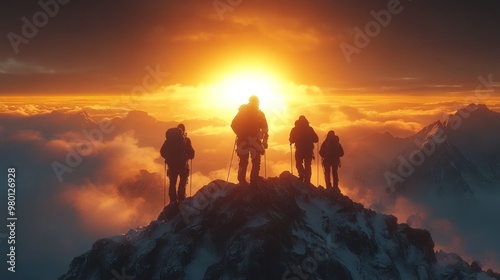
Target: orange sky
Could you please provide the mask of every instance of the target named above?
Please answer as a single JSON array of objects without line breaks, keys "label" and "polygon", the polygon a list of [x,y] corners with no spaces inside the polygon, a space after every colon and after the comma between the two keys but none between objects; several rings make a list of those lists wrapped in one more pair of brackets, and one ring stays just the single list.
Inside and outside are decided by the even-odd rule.
[{"label": "orange sky", "polygon": [[[5,35],[0,46],[0,117],[22,119],[50,113],[55,110],[67,113],[85,111],[95,120],[125,116],[132,110],[144,111],[155,119],[144,116],[129,127],[97,147],[69,177],[74,179],[59,184],[47,166],[56,158],[61,158],[84,137],[75,131],[61,131],[48,137],[44,128],[33,127],[8,134],[9,121],[0,124],[0,135],[6,134],[20,153],[36,151],[34,158],[26,158],[21,165],[42,174],[33,175],[32,184],[42,190],[55,186],[47,195],[78,215],[77,225],[89,236],[111,234],[146,224],[157,216],[163,204],[160,196],[162,164],[158,151],[164,137],[163,126],[184,122],[197,152],[193,176],[193,191],[210,181],[226,177],[234,139],[229,123],[250,94],[257,94],[270,124],[270,148],[267,153],[267,176],[275,176],[290,168],[288,134],[297,116],[305,114],[322,140],[328,130],[335,129],[347,151],[354,150],[361,140],[373,134],[388,131],[397,137],[405,137],[471,103],[482,103],[500,113],[500,27],[499,1],[400,1],[400,11],[363,46],[347,58],[340,44],[356,45],[359,31],[376,20],[373,15],[388,9],[388,1],[336,1],[324,0],[290,1],[245,0],[222,14],[215,9],[212,1],[108,1],[70,1],[25,43],[13,44],[8,34],[23,35],[23,17],[31,18],[40,8],[36,2],[10,1],[7,14],[2,18],[0,33]],[[346,187],[341,180],[343,190],[368,206],[372,199]],[[417,206],[404,208],[397,204],[394,211],[407,218],[421,209]],[[446,221],[436,221],[434,228],[454,232]],[[440,247],[461,250],[459,237],[454,244],[445,244]],[[137,196],[131,190],[138,185],[145,186],[143,196]],[[312,182],[319,181],[314,171]],[[50,213],[52,204],[43,209]],[[236,165],[233,161],[233,182]]]},{"label": "orange sky", "polygon": [[[211,1],[153,1],[147,4],[134,1],[106,1],[89,0],[84,3],[72,2],[60,7],[58,14],[26,41],[19,43],[6,37],[0,45],[0,95],[115,94],[129,93],[135,87],[141,84],[152,68],[168,74],[150,83],[165,86],[179,84],[193,86],[215,82],[233,72],[255,68],[274,73],[298,84],[307,84],[347,91],[364,88],[369,93],[378,92],[421,95],[474,89],[478,75],[499,74],[498,48],[500,31],[493,26],[498,26],[498,2],[489,0],[474,4],[447,0],[436,3],[421,1],[399,1],[398,12],[393,14],[365,44],[357,43],[358,29],[366,32],[366,26],[376,24],[378,15],[388,10],[388,1],[381,0],[360,2],[319,0],[301,1],[243,1],[222,13],[216,9]],[[23,17],[30,18],[41,9],[37,3],[17,2],[9,4],[9,13],[4,16],[0,33],[23,36]],[[347,56],[341,47],[342,43],[357,47],[356,53]]]}]

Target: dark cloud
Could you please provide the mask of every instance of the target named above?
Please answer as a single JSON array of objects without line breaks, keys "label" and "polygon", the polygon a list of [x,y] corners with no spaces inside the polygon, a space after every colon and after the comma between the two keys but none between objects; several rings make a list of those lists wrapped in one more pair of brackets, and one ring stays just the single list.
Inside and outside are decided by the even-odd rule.
[{"label": "dark cloud", "polygon": [[[26,117],[0,116],[1,138],[0,142],[1,168],[15,167],[17,171],[17,214],[20,220],[18,230],[18,268],[29,264],[30,269],[18,269],[16,279],[33,278],[35,275],[54,278],[63,273],[72,257],[88,249],[95,240],[104,236],[124,232],[130,228],[145,224],[156,217],[164,203],[161,197],[162,176],[154,162],[158,155],[154,149],[139,147],[136,140],[123,131],[133,130],[138,124],[133,122],[134,114],[130,114],[126,121],[130,121],[129,127],[117,123],[117,130],[98,141],[89,141],[82,131],[91,131],[100,126],[84,113],[68,114],[57,112]],[[66,160],[71,150],[76,151],[79,143],[90,143],[89,153],[81,157],[81,162],[72,167],[72,172],[62,174],[63,182],[59,181],[51,165],[56,161],[67,166]],[[2,251],[6,251],[6,242],[1,242]],[[3,202],[7,199],[3,191],[0,196]],[[141,166],[152,171],[141,170]]]},{"label": "dark cloud", "polygon": [[[336,85],[347,82],[351,85],[394,85],[393,77],[410,77],[420,79],[421,84],[438,84],[473,83],[476,75],[499,72],[498,48],[500,31],[494,27],[498,25],[500,7],[497,1],[490,0],[474,1],[470,0],[430,2],[401,1],[402,13],[391,16],[391,20],[360,54],[352,55],[352,63],[348,64],[339,46],[340,42],[354,43],[354,27],[364,28],[373,18],[370,12],[386,9],[389,1],[359,1],[335,2],[323,0],[307,1],[244,1],[232,11],[226,12],[222,21],[211,2],[187,1],[166,1],[152,0],[145,3],[134,1],[73,1],[61,6],[58,13],[47,22],[27,44],[21,44],[16,55],[6,35],[0,46],[0,65],[15,61],[17,71],[3,71],[0,77],[0,90],[4,93],[112,93],[124,91],[115,87],[122,85],[133,85],[139,83],[145,75],[145,67],[159,64],[172,73],[166,83],[196,84],[209,81],[222,70],[233,65],[234,61],[263,60],[279,69],[295,82],[323,85]],[[1,34],[15,33],[21,35],[22,17],[32,18],[42,8],[35,2],[8,1],[1,4],[9,11],[3,18]]]},{"label": "dark cloud", "polygon": [[[123,117],[111,119],[112,130],[99,132],[102,122],[96,122],[85,112],[54,112],[27,116],[7,113],[0,114],[0,167],[3,171],[12,166],[18,170],[17,214],[21,222],[17,230],[18,244],[18,267],[31,267],[27,269],[19,268],[15,279],[26,279],[41,275],[47,278],[55,278],[65,271],[73,257],[89,249],[94,241],[106,236],[126,233],[129,229],[149,224],[160,213],[163,203],[163,162],[158,151],[164,139],[165,130],[179,122],[161,122],[141,111],[132,111]],[[231,151],[220,137],[200,134],[190,136],[199,155],[194,168],[192,190],[196,191],[212,179],[223,177],[216,169],[226,167]],[[185,122],[188,133],[204,127],[209,123],[215,126],[221,121],[192,119]],[[55,161],[72,170],[62,172],[60,181],[53,167]],[[1,192],[0,200],[7,201],[6,193]],[[1,242],[0,249],[6,252],[6,242]],[[85,148],[79,150],[80,144],[86,144]]]}]

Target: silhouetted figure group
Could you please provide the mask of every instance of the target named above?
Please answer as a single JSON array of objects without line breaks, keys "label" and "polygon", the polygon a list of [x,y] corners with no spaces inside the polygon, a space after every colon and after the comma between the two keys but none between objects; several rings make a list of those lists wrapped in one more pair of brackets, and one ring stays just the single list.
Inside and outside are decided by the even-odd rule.
[{"label": "silhouetted figure group", "polygon": [[[235,145],[239,161],[237,178],[240,185],[247,185],[246,174],[250,158],[253,165],[250,172],[250,185],[257,185],[260,179],[259,174],[262,156],[268,147],[268,124],[264,113],[260,110],[258,97],[254,95],[249,98],[248,104],[241,105],[237,114],[231,123],[231,127],[237,136]],[[169,195],[171,203],[182,202],[186,196],[186,187],[190,171],[188,162],[194,158],[195,152],[185,130],[185,126],[181,124],[166,131],[166,139],[160,151],[168,169],[167,173],[169,180]],[[314,155],[314,144],[319,142],[319,137],[309,123],[305,116],[301,115],[295,122],[295,126],[291,130],[289,139],[290,145],[295,144],[296,149],[295,158],[299,179],[305,183],[310,184],[312,172],[311,166]],[[336,134],[332,129],[327,135],[319,150],[319,154],[322,158],[323,169],[327,189],[333,188],[339,191],[338,186],[339,181],[338,174],[338,169],[341,165],[340,158],[345,154]],[[179,178],[179,187],[176,193],[177,178]],[[331,180],[333,177],[333,185]]]}]

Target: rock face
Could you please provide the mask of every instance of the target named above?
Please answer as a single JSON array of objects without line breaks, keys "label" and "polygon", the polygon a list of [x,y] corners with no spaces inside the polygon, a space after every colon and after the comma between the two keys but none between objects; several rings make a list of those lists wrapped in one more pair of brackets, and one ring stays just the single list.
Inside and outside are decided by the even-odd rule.
[{"label": "rock face", "polygon": [[204,279],[208,280],[225,279],[290,279],[422,279],[490,279],[480,268],[470,265],[457,256],[450,257],[441,251],[436,258],[433,239],[428,231],[412,228],[405,224],[399,224],[394,216],[380,214],[368,209],[337,192],[304,184],[287,172],[283,172],[280,177],[264,180],[257,186],[240,186],[219,180],[212,182],[179,205],[172,204],[167,206],[155,221],[142,228],[131,230],[125,235],[98,240],[89,251],[73,260],[67,273],[59,278],[64,280],[89,279],[169,279]]}]

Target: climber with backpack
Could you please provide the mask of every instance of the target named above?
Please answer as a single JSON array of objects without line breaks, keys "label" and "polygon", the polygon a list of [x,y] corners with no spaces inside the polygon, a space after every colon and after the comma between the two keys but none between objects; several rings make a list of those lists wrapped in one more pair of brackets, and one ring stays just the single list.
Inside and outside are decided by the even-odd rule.
[{"label": "climber with backpack", "polygon": [[239,158],[238,179],[240,185],[244,185],[248,184],[246,180],[246,175],[249,157],[251,157],[252,167],[250,174],[250,184],[255,185],[258,183],[261,159],[261,155],[265,154],[265,149],[267,149],[268,131],[268,124],[264,113],[259,108],[259,100],[257,96],[253,95],[249,99],[249,103],[247,104],[241,105],[237,114],[231,123],[231,127],[237,136],[236,143],[236,152]]},{"label": "climber with backpack", "polygon": [[319,139],[314,129],[310,126],[308,121],[305,116],[301,115],[295,123],[295,127],[291,130],[289,139],[290,145],[295,144],[296,149],[295,156],[296,162],[296,166],[299,176],[300,180],[306,183],[310,183],[311,175],[312,174],[311,167],[311,163],[314,157],[314,143],[318,143]]},{"label": "climber with backpack", "polygon": [[[193,159],[195,155],[195,152],[192,146],[191,140],[187,136],[184,124],[179,124],[178,126],[167,130],[165,134],[166,138],[160,150],[161,155],[165,160],[166,165],[168,166],[167,175],[169,179],[169,193],[170,203],[182,202],[186,197],[186,187],[190,170],[189,167],[188,161]],[[178,177],[179,179],[179,185],[177,193],[176,191],[176,186]]]},{"label": "climber with backpack", "polygon": [[341,165],[340,157],[344,156],[344,151],[338,137],[332,129],[327,134],[325,141],[322,144],[319,153],[322,158],[322,162],[324,169],[325,180],[327,189],[332,188],[332,183],[330,177],[330,173],[333,177],[333,186],[334,190],[341,191],[338,187],[339,180],[338,175],[338,169]]}]

